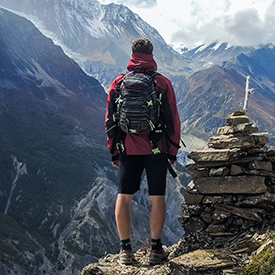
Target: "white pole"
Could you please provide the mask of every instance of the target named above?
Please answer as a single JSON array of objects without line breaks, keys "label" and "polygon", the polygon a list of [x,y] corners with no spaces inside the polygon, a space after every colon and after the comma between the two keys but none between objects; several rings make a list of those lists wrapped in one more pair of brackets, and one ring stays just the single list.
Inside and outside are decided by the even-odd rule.
[{"label": "white pole", "polygon": [[245,96],[244,104],[243,109],[246,113],[247,107],[248,99],[250,91],[249,86],[250,80],[250,76],[247,76],[246,81]]}]

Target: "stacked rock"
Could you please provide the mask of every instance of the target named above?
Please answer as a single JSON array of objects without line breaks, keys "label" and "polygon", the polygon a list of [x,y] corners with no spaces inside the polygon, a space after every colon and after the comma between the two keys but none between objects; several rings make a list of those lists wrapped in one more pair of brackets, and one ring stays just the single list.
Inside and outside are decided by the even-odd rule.
[{"label": "stacked rock", "polygon": [[195,162],[187,166],[192,172],[192,180],[186,188],[185,202],[182,206],[183,212],[183,216],[179,219],[185,230],[185,235],[204,232],[212,238],[224,236],[230,236],[244,232],[256,230],[256,229],[274,225],[275,221],[274,209],[275,205],[275,150],[269,150],[266,145],[270,141],[265,133],[258,133],[258,128],[251,123],[243,110],[239,110],[226,117],[226,121],[227,125],[218,129],[217,136],[211,137],[208,141],[208,148],[195,149],[187,156]]}]

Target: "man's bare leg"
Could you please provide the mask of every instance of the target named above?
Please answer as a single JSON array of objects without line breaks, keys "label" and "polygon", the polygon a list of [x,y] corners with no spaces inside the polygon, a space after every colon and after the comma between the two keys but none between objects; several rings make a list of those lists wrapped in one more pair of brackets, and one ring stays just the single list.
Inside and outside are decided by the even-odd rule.
[{"label": "man's bare leg", "polygon": [[165,197],[164,195],[160,196],[156,195],[157,196],[150,196],[150,198],[152,205],[150,220],[151,236],[152,239],[160,239],[162,235],[165,220],[166,216],[166,208]]},{"label": "man's bare leg", "polygon": [[151,233],[151,250],[149,259],[149,263],[152,264],[158,264],[163,260],[167,259],[169,253],[166,247],[162,245],[161,238],[163,232],[164,224],[166,216],[166,211],[165,196],[150,196],[151,201],[152,203],[152,207],[150,219]]},{"label": "man's bare leg", "polygon": [[118,232],[121,240],[125,240],[130,238],[131,230],[131,223],[130,206],[133,196],[134,195],[122,194],[118,194],[116,203],[115,214]]}]

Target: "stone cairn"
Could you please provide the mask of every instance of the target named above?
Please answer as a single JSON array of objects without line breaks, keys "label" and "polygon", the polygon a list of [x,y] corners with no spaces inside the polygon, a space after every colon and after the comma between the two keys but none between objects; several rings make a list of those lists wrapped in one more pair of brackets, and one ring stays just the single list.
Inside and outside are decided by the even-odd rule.
[{"label": "stone cairn", "polygon": [[226,240],[245,232],[258,232],[265,229],[272,228],[275,224],[274,208],[275,204],[275,150],[269,150],[266,145],[270,141],[265,133],[258,133],[258,128],[251,123],[243,110],[239,110],[226,117],[226,126],[218,129],[217,136],[211,137],[208,141],[208,147],[194,150],[187,156],[195,162],[187,166],[192,172],[192,180],[186,188],[185,202],[182,206],[183,214],[179,219],[185,231],[184,236],[189,251],[207,247],[211,248],[224,247]]}]

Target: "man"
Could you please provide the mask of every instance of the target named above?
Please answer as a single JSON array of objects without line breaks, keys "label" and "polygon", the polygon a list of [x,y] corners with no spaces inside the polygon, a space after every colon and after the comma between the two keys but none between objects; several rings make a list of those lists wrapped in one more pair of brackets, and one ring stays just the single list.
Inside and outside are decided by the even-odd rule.
[{"label": "man", "polygon": [[[180,138],[180,122],[176,102],[175,94],[170,80],[159,74],[154,77],[155,83],[155,90],[157,94],[162,93],[162,120],[170,127],[166,127],[166,134],[162,134],[160,140],[156,141],[160,153],[154,154],[151,141],[148,134],[139,135],[132,133],[125,134],[123,140],[123,153],[115,146],[120,138],[114,120],[116,87],[121,83],[125,76],[121,75],[116,78],[112,84],[109,92],[108,99],[105,128],[108,136],[107,141],[109,149],[112,155],[112,165],[119,169],[120,180],[115,212],[117,227],[121,241],[120,262],[124,264],[131,264],[133,256],[130,238],[131,230],[130,206],[134,193],[140,189],[141,174],[145,168],[150,199],[152,205],[150,219],[151,241],[151,248],[149,260],[150,264],[157,264],[168,256],[167,248],[162,245],[161,239],[166,215],[165,194],[167,169],[168,165],[175,164]],[[128,71],[139,73],[148,73],[157,70],[157,65],[153,57],[153,45],[148,39],[142,38],[132,42],[132,58],[127,67]]]}]

